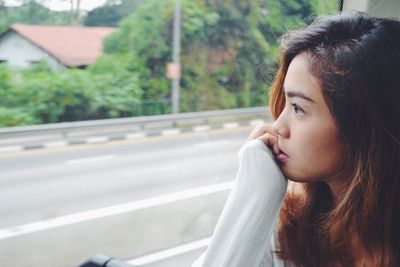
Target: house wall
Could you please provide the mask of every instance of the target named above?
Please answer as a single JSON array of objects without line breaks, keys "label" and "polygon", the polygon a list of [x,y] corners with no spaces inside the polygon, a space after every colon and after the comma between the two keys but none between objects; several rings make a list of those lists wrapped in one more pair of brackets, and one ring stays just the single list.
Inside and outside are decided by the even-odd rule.
[{"label": "house wall", "polygon": [[6,61],[10,66],[17,67],[27,67],[36,62],[42,60],[47,61],[52,68],[56,70],[62,70],[67,68],[58,62],[55,58],[50,55],[45,51],[34,45],[24,38],[11,30],[3,35],[0,39],[0,62]]}]

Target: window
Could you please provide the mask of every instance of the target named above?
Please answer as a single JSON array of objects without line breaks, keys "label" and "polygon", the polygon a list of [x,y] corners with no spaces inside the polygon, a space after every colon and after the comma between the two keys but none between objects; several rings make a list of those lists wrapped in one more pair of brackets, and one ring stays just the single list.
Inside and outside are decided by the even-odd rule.
[{"label": "window", "polygon": [[[68,35],[77,27],[89,30],[63,42],[69,45],[80,38],[101,36],[102,49],[93,61],[87,60],[94,51],[87,43],[72,50],[69,46],[59,54],[49,53],[59,61],[72,66],[59,71],[39,65],[42,61],[30,60],[30,68],[14,70],[0,68],[0,156],[0,218],[0,246],[5,253],[0,258],[1,266],[75,266],[96,253],[110,254],[137,265],[154,263],[158,252],[176,248],[181,253],[162,258],[161,263],[176,260],[175,266],[186,266],[204,250],[228,195],[238,167],[236,154],[253,125],[260,120],[267,120],[267,88],[274,75],[278,54],[278,38],[287,30],[310,22],[309,17],[336,12],[336,1],[280,0],[259,1],[260,6],[242,1],[234,1],[238,5],[222,4],[218,1],[187,1],[181,5],[180,49],[179,114],[172,114],[174,82],[166,77],[166,66],[173,61],[173,6],[167,6],[171,1],[149,0],[81,1],[80,12],[66,0],[42,1],[26,1],[20,6],[5,6],[0,19],[0,29],[5,30],[12,24],[25,24],[24,33],[46,43],[52,50],[64,40],[63,34],[46,35],[46,29],[58,26],[70,27]],[[191,244],[192,250],[185,252],[186,244]]]}]

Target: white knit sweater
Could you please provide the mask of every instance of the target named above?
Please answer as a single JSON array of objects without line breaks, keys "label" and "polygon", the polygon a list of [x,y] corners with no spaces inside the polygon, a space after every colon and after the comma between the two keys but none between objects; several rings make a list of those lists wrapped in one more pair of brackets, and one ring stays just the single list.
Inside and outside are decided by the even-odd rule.
[{"label": "white knit sweater", "polygon": [[247,141],[238,152],[239,162],[239,167],[234,185],[219,219],[206,252],[192,264],[192,267],[258,267],[262,266],[269,267],[287,267],[291,265],[280,260],[271,252],[275,249],[274,232],[278,215],[287,187],[287,181],[280,170],[269,148],[260,140]]}]

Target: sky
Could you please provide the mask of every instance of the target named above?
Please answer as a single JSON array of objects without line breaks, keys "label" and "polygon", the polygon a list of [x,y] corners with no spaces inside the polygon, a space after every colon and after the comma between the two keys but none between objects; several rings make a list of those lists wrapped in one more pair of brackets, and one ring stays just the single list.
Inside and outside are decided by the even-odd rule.
[{"label": "sky", "polygon": [[[64,10],[69,10],[70,8],[70,0],[42,0],[41,2],[50,9],[53,10],[59,10],[57,11]],[[91,10],[105,3],[108,0],[81,0],[80,6],[82,10]],[[6,5],[14,6],[19,4],[19,0],[6,0]],[[76,0],[74,0],[75,4]]]}]

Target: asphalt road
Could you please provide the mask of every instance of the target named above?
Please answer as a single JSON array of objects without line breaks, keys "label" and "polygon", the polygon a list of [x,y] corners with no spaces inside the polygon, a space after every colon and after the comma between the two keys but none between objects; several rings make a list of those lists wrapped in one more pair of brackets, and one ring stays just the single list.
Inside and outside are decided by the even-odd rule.
[{"label": "asphalt road", "polygon": [[76,266],[85,259],[97,253],[108,255],[137,264],[144,256],[154,255],[152,259],[142,260],[139,266],[188,266],[204,250],[204,246],[178,252],[161,258],[160,253],[189,244],[210,236],[227,197],[238,166],[236,154],[249,132],[250,127],[195,133],[190,133],[173,136],[147,138],[134,141],[123,141],[104,144],[75,146],[71,147],[4,154],[0,155],[0,266],[32,267],[47,266]]}]

